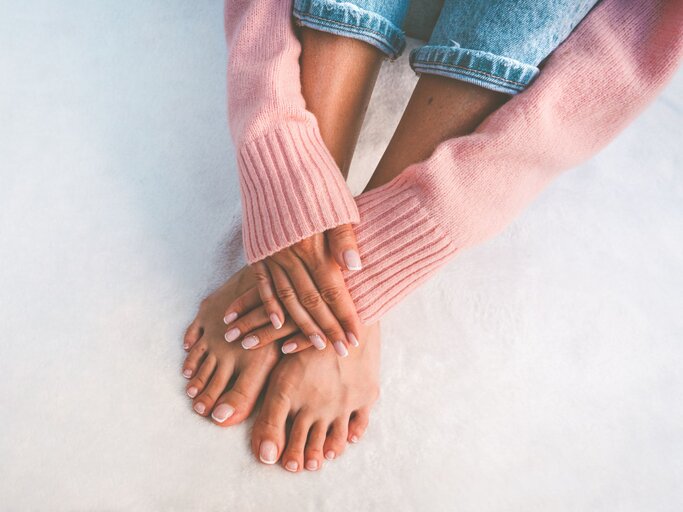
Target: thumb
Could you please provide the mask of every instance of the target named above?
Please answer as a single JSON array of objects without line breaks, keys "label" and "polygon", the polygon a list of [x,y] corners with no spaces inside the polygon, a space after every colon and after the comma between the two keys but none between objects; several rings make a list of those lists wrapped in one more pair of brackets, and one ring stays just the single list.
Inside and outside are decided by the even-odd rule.
[{"label": "thumb", "polygon": [[328,245],[334,258],[341,267],[351,271],[358,270],[362,268],[360,256],[354,232],[351,224],[344,224],[331,229],[326,232]]}]

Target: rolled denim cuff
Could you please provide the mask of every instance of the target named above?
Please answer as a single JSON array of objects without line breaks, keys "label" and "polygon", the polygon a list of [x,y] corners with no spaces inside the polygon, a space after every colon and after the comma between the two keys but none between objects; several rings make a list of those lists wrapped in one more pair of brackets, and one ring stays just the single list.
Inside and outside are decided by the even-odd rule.
[{"label": "rolled denim cuff", "polygon": [[474,84],[492,90],[514,95],[524,90],[535,78],[539,72],[538,67],[506,57],[483,51],[462,48],[458,45],[448,46],[427,45],[411,50],[409,57],[409,62],[412,69],[418,74],[423,73],[434,74],[453,78]]},{"label": "rolled denim cuff", "polygon": [[406,44],[404,31],[386,18],[374,12],[360,8],[348,2],[341,3],[331,0],[295,0],[293,4],[293,14],[297,25],[304,26],[342,36],[361,40],[374,46],[387,55],[388,60],[395,60],[403,53]]}]

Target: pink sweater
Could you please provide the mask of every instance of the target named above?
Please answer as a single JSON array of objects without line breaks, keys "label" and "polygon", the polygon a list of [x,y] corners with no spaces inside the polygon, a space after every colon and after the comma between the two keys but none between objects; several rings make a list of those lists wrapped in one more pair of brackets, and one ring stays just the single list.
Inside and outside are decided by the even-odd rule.
[{"label": "pink sweater", "polygon": [[503,229],[555,176],[589,158],[612,140],[657,94],[674,73],[683,53],[683,2],[670,0],[603,0],[549,58],[534,84],[491,115],[472,135],[443,141],[428,159],[410,166],[391,182],[357,197],[354,201],[321,138],[315,117],[307,111],[300,89],[298,57],[301,48],[291,23],[291,2],[279,0],[228,0],[226,4],[226,32],[230,51],[228,77],[228,103],[231,131],[237,148],[243,208],[243,233],[248,262],[257,261],[314,233],[348,222],[354,222],[364,268],[344,275],[362,322],[372,323],[450,259],[459,250],[481,242]]}]

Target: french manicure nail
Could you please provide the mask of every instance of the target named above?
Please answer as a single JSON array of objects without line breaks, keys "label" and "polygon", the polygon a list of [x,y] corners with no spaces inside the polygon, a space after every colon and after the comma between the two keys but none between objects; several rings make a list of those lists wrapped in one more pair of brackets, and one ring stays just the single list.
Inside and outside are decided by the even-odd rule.
[{"label": "french manicure nail", "polygon": [[197,394],[198,390],[196,387],[192,386],[193,387],[188,388],[186,392],[187,394],[190,398],[194,398]]},{"label": "french manicure nail", "polygon": [[310,460],[305,463],[305,468],[310,471],[316,471],[318,468],[318,461],[316,460]]},{"label": "french manicure nail", "polygon": [[252,335],[245,337],[241,344],[244,349],[249,349],[254,347],[259,344],[259,340],[256,336]]},{"label": "french manicure nail", "polygon": [[283,345],[281,349],[284,354],[288,354],[292,352],[297,349],[297,344],[293,342],[288,342]]},{"label": "french manicure nail", "polygon": [[330,450],[325,453],[325,458],[328,460],[332,460],[334,459],[336,455],[334,451]]},{"label": "french manicure nail", "polygon": [[353,271],[357,270],[361,270],[362,266],[360,256],[355,250],[349,249],[344,251],[343,255],[344,261],[348,270],[352,270]]},{"label": "french manicure nail", "polygon": [[197,413],[202,414],[205,412],[205,406],[203,403],[199,402],[193,406],[194,409]]},{"label": "french manicure nail", "polygon": [[225,339],[227,342],[231,342],[237,339],[240,335],[241,334],[239,329],[237,328],[232,328],[225,333]]},{"label": "french manicure nail", "polygon": [[286,463],[285,467],[288,471],[295,472],[298,470],[298,463],[295,461],[290,461]]},{"label": "french manicure nail", "polygon": [[314,334],[309,337],[309,338],[314,347],[319,350],[323,350],[326,346],[325,342],[319,334]]},{"label": "french manicure nail", "polygon": [[359,439],[356,435],[351,436],[351,439],[350,439],[352,443],[358,443]]},{"label": "french manicure nail", "polygon": [[347,357],[348,355],[348,351],[346,347],[343,342],[338,340],[333,343],[334,348],[338,355],[342,357]]},{"label": "french manicure nail", "polygon": [[182,373],[183,376],[188,379],[191,378],[192,374],[192,371],[189,369],[184,369]]},{"label": "french manicure nail", "polygon": [[223,403],[219,405],[213,410],[212,415],[213,419],[221,423],[225,421],[234,414],[235,410],[231,405]]},{"label": "french manicure nail", "polygon": [[357,347],[359,346],[359,342],[355,335],[351,332],[346,332],[346,334],[347,338],[352,345],[352,346]]},{"label": "french manicure nail", "polygon": [[277,454],[277,447],[274,442],[267,440],[260,443],[259,457],[262,462],[268,464],[273,464],[276,462]]},{"label": "french manicure nail", "polygon": [[274,313],[271,313],[269,317],[271,321],[272,324],[276,330],[281,328],[282,327],[282,323],[279,317]]},{"label": "french manicure nail", "polygon": [[226,325],[232,322],[237,319],[238,315],[236,312],[229,312],[224,318],[224,322]]}]

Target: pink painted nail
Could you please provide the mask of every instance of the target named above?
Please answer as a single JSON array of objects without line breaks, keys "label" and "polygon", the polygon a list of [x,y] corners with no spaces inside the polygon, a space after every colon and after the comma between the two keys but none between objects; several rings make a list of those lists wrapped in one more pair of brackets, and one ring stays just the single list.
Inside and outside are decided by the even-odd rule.
[{"label": "pink painted nail", "polygon": [[288,354],[292,352],[297,349],[297,344],[293,342],[288,342],[283,345],[281,349],[284,354]]},{"label": "pink painted nail", "polygon": [[326,345],[325,341],[322,338],[319,334],[314,334],[309,337],[309,338],[311,342],[316,349],[321,350],[325,349]]},{"label": "pink painted nail", "polygon": [[193,406],[194,409],[197,413],[202,414],[205,412],[205,406],[203,403],[199,402]]},{"label": "pink painted nail", "polygon": [[192,386],[193,387],[188,388],[186,392],[187,394],[190,398],[194,398],[197,394],[198,390],[196,387]]},{"label": "pink painted nail", "polygon": [[232,328],[225,333],[225,339],[227,342],[231,342],[239,338],[240,334],[241,334],[239,329],[237,328]]},{"label": "pink painted nail", "polygon": [[245,337],[241,344],[244,349],[249,349],[254,347],[259,344],[259,338],[253,335],[249,336]]},{"label": "pink painted nail", "polygon": [[351,440],[352,443],[358,443],[359,440],[358,436],[354,435],[352,435],[350,440]]},{"label": "pink painted nail", "polygon": [[333,344],[335,350],[340,357],[347,357],[348,355],[348,351],[346,347],[342,341],[335,341]]},{"label": "pink painted nail", "polygon": [[272,324],[276,330],[281,328],[283,324],[282,323],[279,318],[275,313],[271,313],[269,317],[271,321]]},{"label": "pink painted nail", "polygon": [[298,463],[295,461],[290,461],[286,463],[285,467],[288,471],[295,472],[298,470]]},{"label": "pink painted nail", "polygon": [[225,421],[233,415],[235,411],[233,407],[228,404],[220,404],[213,410],[212,415],[213,419],[221,423]]},{"label": "pink painted nail", "polygon": [[274,464],[277,459],[277,447],[273,441],[267,440],[260,443],[259,455],[260,461],[266,464]]},{"label": "pink painted nail", "polygon": [[183,376],[188,379],[191,378],[192,374],[192,371],[189,369],[184,369],[182,373]]},{"label": "pink painted nail", "polygon": [[347,338],[352,345],[352,346],[357,347],[359,346],[359,342],[355,335],[351,332],[346,332],[346,334]]},{"label": "pink painted nail", "polygon": [[318,468],[318,461],[316,460],[310,460],[305,463],[305,468],[310,471],[316,471]]},{"label": "pink painted nail", "polygon": [[344,251],[343,255],[344,261],[348,270],[356,271],[357,270],[361,270],[362,266],[360,256],[355,250],[350,249],[345,251]]},{"label": "pink painted nail", "polygon": [[230,312],[225,316],[223,320],[226,325],[229,324],[237,319],[238,315],[236,312]]},{"label": "pink painted nail", "polygon": [[330,450],[325,453],[325,458],[328,460],[332,460],[334,459],[336,455],[334,451]]}]

